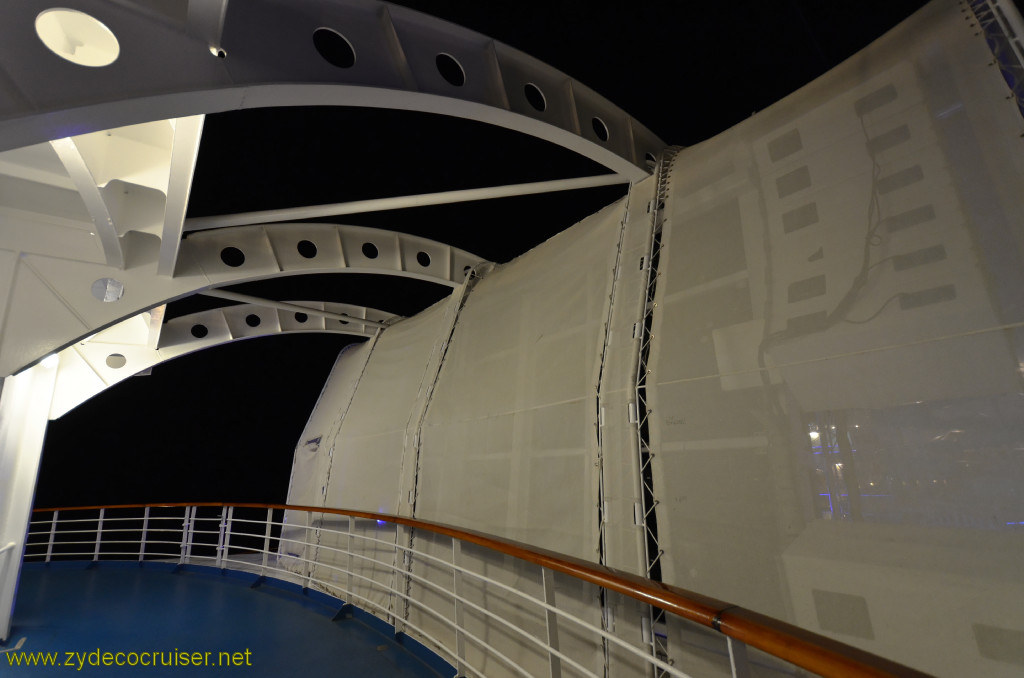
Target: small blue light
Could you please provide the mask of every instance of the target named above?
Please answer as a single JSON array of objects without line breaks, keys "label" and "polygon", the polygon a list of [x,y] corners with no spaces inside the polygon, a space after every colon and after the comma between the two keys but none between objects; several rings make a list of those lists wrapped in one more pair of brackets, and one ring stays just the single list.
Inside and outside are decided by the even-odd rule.
[{"label": "small blue light", "polygon": [[386,524],[386,521],[382,520],[378,520],[376,521],[378,525],[378,526],[382,526]]}]

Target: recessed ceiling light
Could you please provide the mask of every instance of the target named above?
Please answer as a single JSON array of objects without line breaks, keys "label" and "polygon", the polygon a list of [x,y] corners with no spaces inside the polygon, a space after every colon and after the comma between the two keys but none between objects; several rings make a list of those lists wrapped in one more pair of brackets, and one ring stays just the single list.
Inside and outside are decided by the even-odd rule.
[{"label": "recessed ceiling light", "polygon": [[36,32],[41,41],[55,54],[66,60],[79,65],[93,67],[107,66],[117,60],[120,50],[118,40],[112,31],[100,21],[85,13],[75,10],[63,8],[53,8],[41,12],[37,17],[35,23]]}]

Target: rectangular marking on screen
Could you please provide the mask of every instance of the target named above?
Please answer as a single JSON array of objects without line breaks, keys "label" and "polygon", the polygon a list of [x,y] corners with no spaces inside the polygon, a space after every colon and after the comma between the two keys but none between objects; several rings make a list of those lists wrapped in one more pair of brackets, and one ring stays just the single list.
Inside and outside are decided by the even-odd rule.
[{"label": "rectangular marking on screen", "polygon": [[858,116],[863,116],[893,101],[897,98],[897,92],[895,88],[892,84],[888,84],[863,97],[855,102],[854,107],[855,111]]},{"label": "rectangular marking on screen", "polygon": [[933,205],[926,205],[894,215],[883,220],[886,228],[887,232],[891,233],[923,223],[935,219],[936,215]]},{"label": "rectangular marking on screen", "polygon": [[804,189],[811,185],[811,180],[808,166],[803,166],[777,178],[776,183],[779,198],[783,198],[794,193]]},{"label": "rectangular marking on screen", "polygon": [[770,159],[775,163],[803,149],[802,142],[798,129],[794,129],[775,138],[767,144]]},{"label": "rectangular marking on screen", "polygon": [[954,300],[956,297],[955,285],[945,285],[937,287],[910,293],[904,293],[899,298],[899,305],[902,310],[908,310],[941,302]]},{"label": "rectangular marking on screen", "polygon": [[998,661],[1024,666],[1024,631],[1004,628],[985,624],[975,623],[972,627],[979,654],[984,657]]},{"label": "rectangular marking on screen", "polygon": [[869,153],[873,155],[904,143],[910,139],[910,131],[908,125],[902,125],[871,139],[866,143]]},{"label": "rectangular marking on screen", "polygon": [[919,164],[882,178],[877,181],[877,190],[879,194],[886,194],[920,181],[924,178],[923,171]]},{"label": "rectangular marking on screen", "polygon": [[893,270],[900,271],[935,262],[944,260],[948,257],[944,246],[940,244],[935,246],[920,249],[909,253],[893,256]]},{"label": "rectangular marking on screen", "polygon": [[789,211],[783,213],[782,220],[784,233],[789,233],[801,229],[818,222],[819,219],[816,202],[811,202]]},{"label": "rectangular marking on screen", "polygon": [[825,275],[818,275],[795,282],[789,285],[788,292],[788,299],[789,303],[793,303],[809,299],[826,294],[826,279]]}]

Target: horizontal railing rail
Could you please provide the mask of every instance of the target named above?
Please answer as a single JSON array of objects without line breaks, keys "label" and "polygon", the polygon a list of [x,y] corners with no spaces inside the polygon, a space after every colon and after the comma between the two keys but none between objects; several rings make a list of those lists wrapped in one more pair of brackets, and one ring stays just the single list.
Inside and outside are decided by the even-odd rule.
[{"label": "horizontal railing rail", "polygon": [[[560,675],[561,666],[585,675],[595,674],[558,648],[557,635],[551,632],[554,617],[564,618],[600,637],[602,643],[639,655],[643,652],[603,629],[558,608],[545,569],[619,594],[718,632],[728,639],[733,676],[747,675],[745,645],[822,676],[926,676],[921,672],[779,620],[701,594],[511,540],[453,526],[375,512],[297,505],[249,503],[163,503],[65,507],[35,510],[35,515],[52,514],[48,520],[32,520],[25,559],[88,558],[176,559],[180,563],[207,562],[227,570],[232,566],[255,567],[261,575],[269,569],[283,571],[270,560],[285,558],[301,570],[287,570],[308,588],[314,582],[329,592],[340,591],[346,603],[357,599],[367,611],[415,631],[450,656],[461,676],[465,670],[484,675],[468,664],[463,644],[467,639],[493,653],[499,662],[524,676],[530,673],[462,626],[409,594],[411,584],[449,597],[457,619],[467,611],[507,627],[512,624],[471,600],[459,590],[460,578],[475,578],[529,600],[543,609],[549,634],[546,641],[514,628],[527,643],[537,644],[551,659],[551,675]],[[470,544],[543,568],[543,600],[459,565],[457,544]],[[399,526],[452,539],[451,562],[400,544],[395,536],[386,541],[354,532],[356,519]],[[452,629],[458,648],[446,648],[435,636],[407,619],[410,606]],[[448,567],[455,582],[449,591],[410,567],[413,556],[430,565]],[[376,599],[355,592],[357,588],[379,586],[405,603],[406,614],[402,617]],[[394,562],[379,560],[351,548],[356,538],[375,548],[394,549]],[[651,655],[645,658],[656,675],[687,676],[665,659]],[[385,587],[358,566],[389,570],[396,580],[404,577],[404,588],[396,583]],[[273,521],[273,511],[306,513],[305,526]],[[347,530],[333,530],[323,525],[324,515],[348,518]],[[266,510],[266,520],[243,519],[234,515],[238,509]],[[324,533],[347,539],[347,548],[323,543]],[[61,514],[98,511],[96,518],[60,518]],[[282,544],[301,545],[301,554],[279,554]],[[219,516],[199,517],[197,510],[221,508]],[[154,515],[155,510],[184,509],[184,515]],[[141,517],[107,515],[128,510],[144,510]],[[332,562],[332,558],[347,558],[345,567]],[[199,551],[212,549],[213,556],[199,556]],[[74,546],[90,546],[89,550],[66,550]],[[240,544],[241,537],[251,540],[249,547]],[[213,520],[219,523],[215,529],[206,529]],[[346,578],[346,586],[338,584],[338,576]],[[288,537],[282,532],[286,527],[294,531]],[[94,539],[81,540],[80,535],[94,535]],[[32,551],[45,546],[45,554]],[[58,524],[74,528],[57,530]],[[321,567],[326,578],[317,575]]]}]

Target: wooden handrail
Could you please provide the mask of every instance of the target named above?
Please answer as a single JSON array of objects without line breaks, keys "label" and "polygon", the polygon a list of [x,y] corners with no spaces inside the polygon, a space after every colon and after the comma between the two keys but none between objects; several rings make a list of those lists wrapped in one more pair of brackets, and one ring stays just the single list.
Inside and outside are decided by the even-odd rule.
[{"label": "wooden handrail", "polygon": [[192,506],[274,509],[347,516],[402,525],[451,537],[530,562],[624,595],[710,628],[788,662],[823,676],[880,678],[885,677],[929,678],[927,674],[768,616],[697,593],[566,555],[534,547],[515,541],[467,529],[410,518],[366,511],[283,504],[197,502],[162,503],[40,508],[33,512],[130,509],[135,508],[168,508]]}]

